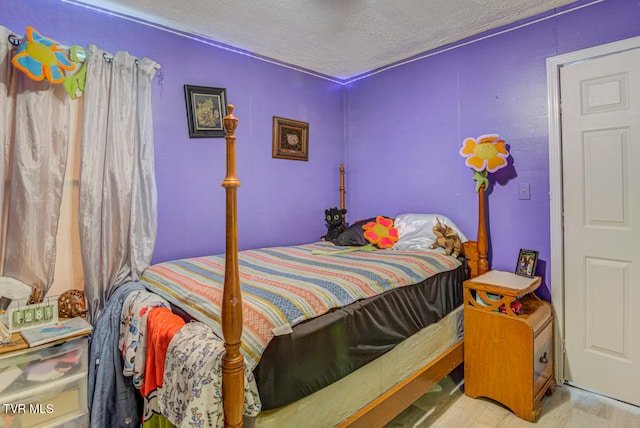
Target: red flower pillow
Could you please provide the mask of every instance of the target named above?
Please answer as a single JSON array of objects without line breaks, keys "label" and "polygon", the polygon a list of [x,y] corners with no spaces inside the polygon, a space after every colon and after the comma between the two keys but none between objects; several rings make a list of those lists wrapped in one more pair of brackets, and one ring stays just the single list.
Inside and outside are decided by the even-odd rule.
[{"label": "red flower pillow", "polygon": [[379,248],[392,248],[399,238],[397,229],[393,225],[394,223],[392,219],[381,216],[377,216],[375,222],[369,222],[363,225],[364,233],[364,238],[368,240],[371,244],[375,245]]}]

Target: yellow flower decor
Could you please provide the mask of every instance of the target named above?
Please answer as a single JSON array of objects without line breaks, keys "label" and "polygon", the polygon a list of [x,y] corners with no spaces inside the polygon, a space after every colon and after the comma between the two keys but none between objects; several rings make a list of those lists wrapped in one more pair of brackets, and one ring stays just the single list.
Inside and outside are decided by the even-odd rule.
[{"label": "yellow flower decor", "polygon": [[66,52],[53,40],[40,34],[37,30],[28,25],[26,33],[26,38],[21,42],[17,51],[11,62],[14,66],[22,71],[33,80],[40,81],[45,78],[52,83],[59,83],[63,82],[65,77],[63,70],[74,70],[75,66],[69,59]]},{"label": "yellow flower decor", "polygon": [[390,248],[394,246],[395,242],[397,242],[399,238],[397,229],[393,227],[393,220],[382,216],[377,216],[375,222],[369,222],[362,226],[365,231],[363,235],[371,244],[376,246],[379,248]]},{"label": "yellow flower decor", "polygon": [[476,188],[477,193],[484,184],[485,190],[489,185],[488,176],[488,172],[493,173],[507,165],[507,160],[509,154],[505,146],[505,142],[496,134],[487,134],[474,138],[466,138],[463,142],[463,147],[459,150],[460,155],[466,158],[465,164],[474,170],[474,179],[477,181]]}]

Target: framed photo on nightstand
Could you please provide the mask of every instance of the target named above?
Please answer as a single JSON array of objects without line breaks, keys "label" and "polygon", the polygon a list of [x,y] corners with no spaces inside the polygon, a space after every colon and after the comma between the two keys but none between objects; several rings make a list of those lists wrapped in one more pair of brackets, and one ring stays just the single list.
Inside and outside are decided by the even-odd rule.
[{"label": "framed photo on nightstand", "polygon": [[521,249],[519,253],[517,264],[515,272],[517,275],[529,277],[534,277],[535,275],[539,252],[534,250]]}]

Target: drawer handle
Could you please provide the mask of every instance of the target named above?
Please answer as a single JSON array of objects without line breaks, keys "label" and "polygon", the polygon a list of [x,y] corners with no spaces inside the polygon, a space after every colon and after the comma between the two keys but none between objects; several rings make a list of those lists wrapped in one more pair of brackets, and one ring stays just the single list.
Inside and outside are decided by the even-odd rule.
[{"label": "drawer handle", "polygon": [[543,352],[545,353],[539,358],[539,362],[543,364],[544,364],[548,363],[547,352]]}]

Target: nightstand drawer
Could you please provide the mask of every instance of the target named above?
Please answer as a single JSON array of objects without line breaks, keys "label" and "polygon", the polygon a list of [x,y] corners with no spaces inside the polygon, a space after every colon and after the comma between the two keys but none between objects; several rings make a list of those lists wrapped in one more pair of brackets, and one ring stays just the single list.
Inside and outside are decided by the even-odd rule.
[{"label": "nightstand drawer", "polygon": [[19,395],[23,392],[56,381],[68,378],[80,372],[86,372],[88,368],[88,339],[84,337],[54,346],[44,345],[4,354],[0,354],[0,378],[4,379],[0,386],[0,402],[6,402],[7,397]]},{"label": "nightstand drawer", "polygon": [[534,380],[533,391],[536,395],[543,388],[545,384],[553,375],[553,322],[549,322],[539,334],[534,339],[533,365],[534,369]]},{"label": "nightstand drawer", "polygon": [[86,413],[87,409],[87,372],[81,372],[63,379],[39,386],[5,398],[0,409],[0,428],[17,427],[26,428],[47,427],[58,426],[65,421],[69,421]]}]

